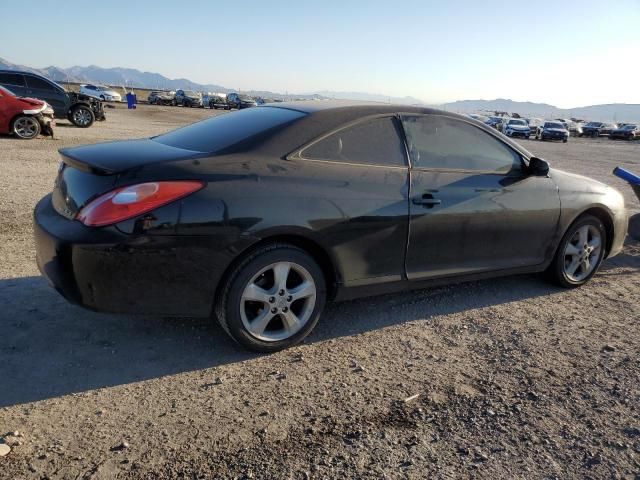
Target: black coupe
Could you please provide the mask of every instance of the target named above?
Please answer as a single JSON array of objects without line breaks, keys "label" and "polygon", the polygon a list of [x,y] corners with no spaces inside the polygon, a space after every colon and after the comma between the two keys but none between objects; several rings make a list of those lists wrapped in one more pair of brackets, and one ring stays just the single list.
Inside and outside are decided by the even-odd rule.
[{"label": "black coupe", "polygon": [[62,161],[53,191],[36,205],[34,216],[38,268],[69,301],[100,311],[186,316],[215,316],[233,339],[253,350],[274,351],[301,341],[316,324],[326,302],[450,282],[517,273],[545,271],[562,286],[575,287],[591,279],[603,258],[619,253],[626,233],[627,219],[622,196],[612,188],[587,178],[555,170],[492,128],[462,116],[430,109],[378,104],[349,104],[321,101],[274,104],[225,114],[149,139],[105,143],[60,150]]}]

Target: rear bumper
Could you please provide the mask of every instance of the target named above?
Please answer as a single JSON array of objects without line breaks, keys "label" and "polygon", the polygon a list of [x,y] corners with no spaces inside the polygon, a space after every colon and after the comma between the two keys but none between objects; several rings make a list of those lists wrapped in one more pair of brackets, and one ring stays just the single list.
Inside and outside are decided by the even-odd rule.
[{"label": "rear bumper", "polygon": [[34,212],[34,233],[38,268],[56,290],[71,302],[95,311],[172,316],[189,316],[206,317],[210,315],[217,285],[230,260],[225,254],[212,248],[207,237],[184,237],[172,235],[130,235],[122,233],[115,227],[89,228],[76,221],[69,220],[56,213],[51,204],[51,196],[47,195],[37,205]]}]

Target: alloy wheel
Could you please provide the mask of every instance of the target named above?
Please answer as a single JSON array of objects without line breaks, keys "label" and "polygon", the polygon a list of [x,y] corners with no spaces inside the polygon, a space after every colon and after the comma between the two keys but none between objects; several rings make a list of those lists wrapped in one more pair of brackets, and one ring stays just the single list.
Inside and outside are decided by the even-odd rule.
[{"label": "alloy wheel", "polygon": [[240,316],[244,327],[249,334],[260,340],[270,342],[280,341],[291,337],[301,330],[307,323],[311,317],[316,304],[317,288],[311,274],[302,266],[293,262],[276,262],[265,267],[252,278],[244,288],[240,302]]},{"label": "alloy wheel", "polygon": [[594,225],[582,225],[572,236],[568,241],[565,247],[564,254],[564,272],[568,279],[574,282],[580,282],[590,275],[597,266],[602,247],[602,240],[600,232]]},{"label": "alloy wheel", "polygon": [[36,137],[39,133],[40,130],[38,122],[35,118],[31,117],[20,117],[15,121],[14,126],[14,133],[21,138],[26,139],[30,139]]},{"label": "alloy wheel", "polygon": [[85,108],[77,108],[73,113],[74,123],[83,126],[88,125],[91,121],[91,115],[89,111]]}]

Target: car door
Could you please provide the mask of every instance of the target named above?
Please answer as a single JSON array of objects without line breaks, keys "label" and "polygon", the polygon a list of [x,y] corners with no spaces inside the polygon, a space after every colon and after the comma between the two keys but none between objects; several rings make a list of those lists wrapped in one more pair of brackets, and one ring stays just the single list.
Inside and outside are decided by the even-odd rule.
[{"label": "car door", "polygon": [[302,191],[306,195],[297,202],[304,202],[310,224],[317,233],[320,241],[331,253],[340,269],[341,279],[345,286],[360,286],[401,280],[404,276],[404,263],[408,226],[408,166],[400,125],[394,115],[369,117],[347,125],[316,140],[288,158],[299,165],[292,171],[292,175],[300,173],[308,184]]},{"label": "car door", "polygon": [[66,116],[68,105],[68,98],[66,92],[56,85],[41,77],[30,75],[25,75],[27,94],[28,96],[45,101],[51,105],[55,111],[57,116],[61,117]]},{"label": "car door", "polygon": [[13,92],[16,96],[21,97],[27,96],[26,87],[23,73],[9,72],[0,72],[0,85],[4,86]]},{"label": "car door", "polygon": [[537,265],[543,263],[550,254],[560,212],[560,202],[557,188],[550,178],[528,175],[521,154],[493,134],[464,120],[441,115],[402,115],[402,121],[412,162],[411,177],[410,227],[406,264],[407,277],[411,280],[475,273]]}]

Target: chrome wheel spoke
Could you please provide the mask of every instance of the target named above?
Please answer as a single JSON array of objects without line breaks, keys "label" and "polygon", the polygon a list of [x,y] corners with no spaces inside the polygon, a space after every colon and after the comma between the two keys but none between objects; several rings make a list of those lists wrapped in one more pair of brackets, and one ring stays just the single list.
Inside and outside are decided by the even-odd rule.
[{"label": "chrome wheel spoke", "polygon": [[291,265],[286,262],[280,262],[274,266],[273,270],[274,274],[275,286],[277,290],[286,290],[287,281],[290,273]]},{"label": "chrome wheel spoke", "polygon": [[250,283],[245,289],[242,296],[242,301],[252,301],[264,303],[269,303],[270,293],[254,283]]},{"label": "chrome wheel spoke", "polygon": [[289,310],[281,315],[285,329],[293,334],[299,330],[301,321],[291,310]]},{"label": "chrome wheel spoke", "polygon": [[579,243],[581,247],[582,247],[588,244],[589,225],[586,225],[582,227],[581,227],[579,231],[578,230],[579,238]]},{"label": "chrome wheel spoke", "polygon": [[566,255],[574,256],[578,256],[580,253],[579,249],[574,245],[572,243],[568,243],[565,252]]},{"label": "chrome wheel spoke", "polygon": [[575,274],[577,270],[580,265],[580,263],[579,259],[573,259],[571,262],[565,269],[568,274],[572,276],[575,275]]},{"label": "chrome wheel spoke", "polygon": [[295,301],[301,299],[310,297],[316,294],[315,284],[306,281],[294,288],[293,288],[288,291],[289,295],[292,297],[292,301]]},{"label": "chrome wheel spoke", "polygon": [[588,246],[592,248],[594,251],[598,249],[600,247],[601,243],[600,237],[596,236],[595,235],[589,243],[588,241]]},{"label": "chrome wheel spoke", "polygon": [[266,307],[255,319],[250,322],[249,327],[250,332],[256,335],[262,335],[267,327],[275,315]]}]

